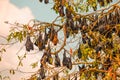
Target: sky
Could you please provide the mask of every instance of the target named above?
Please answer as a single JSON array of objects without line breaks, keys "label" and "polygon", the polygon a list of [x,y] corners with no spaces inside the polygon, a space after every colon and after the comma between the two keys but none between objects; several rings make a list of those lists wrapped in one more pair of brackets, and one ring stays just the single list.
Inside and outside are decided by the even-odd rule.
[{"label": "sky", "polygon": [[[24,24],[29,23],[27,22],[31,19],[36,19],[42,21],[49,22],[53,20],[54,20],[57,15],[58,14],[54,14],[56,13],[51,9],[53,5],[52,2],[49,3],[51,4],[46,4],[46,5],[42,3],[39,2],[39,0],[0,0],[0,35],[5,36],[7,36],[9,33],[10,25],[4,23],[4,21],[9,21],[11,23],[18,22]],[[18,72],[17,71],[15,75],[10,75],[8,70],[7,72],[6,69],[15,69],[18,63],[18,59],[16,54],[19,49],[24,45],[24,41],[22,44],[18,43],[14,45],[10,46],[12,47],[7,48],[7,52],[2,56],[2,61],[0,63],[0,71],[4,70],[6,70],[1,73],[0,74],[1,75],[5,76],[9,75],[11,78],[11,80],[21,80],[21,78],[25,78],[30,76],[30,74],[26,74]],[[27,72],[28,70],[28,72],[32,72],[36,71],[39,67],[38,67],[34,69],[32,69],[29,65],[33,62],[38,61],[41,56],[41,53],[38,53],[34,55],[27,55],[27,56],[26,60],[25,58],[23,63],[25,63],[23,68],[22,66],[20,69]],[[0,36],[0,44],[2,43],[6,43],[6,41],[2,38]],[[19,55],[23,55],[25,53],[25,49],[24,49],[20,51]],[[53,0],[50,0],[51,2]],[[117,0],[113,0],[115,1]]]},{"label": "sky", "polygon": [[15,5],[19,8],[21,9],[22,8],[27,7],[25,6],[29,7],[32,12],[32,13],[35,17],[35,19],[45,21],[52,21],[55,17],[56,16],[57,16],[53,10],[51,8],[53,7],[53,3],[51,1],[53,0],[50,0],[50,4],[46,4],[46,6],[43,2],[41,3],[40,4],[39,0],[28,0],[30,1],[26,0],[10,0],[11,3]]}]

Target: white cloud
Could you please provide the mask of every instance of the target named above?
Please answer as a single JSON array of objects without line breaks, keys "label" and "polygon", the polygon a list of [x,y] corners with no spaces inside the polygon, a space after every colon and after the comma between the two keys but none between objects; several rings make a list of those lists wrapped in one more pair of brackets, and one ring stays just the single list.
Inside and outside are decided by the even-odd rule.
[{"label": "white cloud", "polygon": [[[31,10],[30,11],[29,7],[25,7],[21,9],[20,9],[11,3],[10,2],[9,0],[0,0],[0,35],[6,36],[7,35],[8,35],[10,27],[10,25],[4,23],[4,21],[9,21],[11,23],[17,22],[19,23],[26,24],[30,19],[34,19],[34,15],[33,17]],[[6,50],[8,51],[3,55],[3,59],[0,63],[0,71],[6,69],[15,68],[17,66],[18,62],[17,58],[16,53],[23,44],[22,45],[16,44],[18,45],[12,45],[14,46]],[[10,80],[19,80],[19,78],[24,77],[29,75],[27,74],[28,75],[17,73],[13,76],[11,76],[12,79]],[[30,61],[32,57],[33,58],[32,56],[28,56],[26,62],[27,63],[31,62]],[[4,72],[1,74],[8,75],[9,72]],[[29,69],[23,69],[27,71],[28,70],[30,70],[30,67],[26,67]],[[23,50],[21,51],[22,55],[25,51]],[[25,64],[25,66],[29,66],[29,64]],[[32,62],[33,62],[37,59],[33,59]],[[36,57],[34,56],[38,57],[38,55],[33,56]]]},{"label": "white cloud", "polygon": [[16,7],[16,6],[9,2],[9,0],[0,0],[0,34],[4,34],[7,35],[8,33],[8,32],[10,25],[5,24],[4,21],[8,21],[12,23],[16,22],[23,23],[27,23],[29,20],[34,18],[34,16],[32,14],[31,10],[27,7],[22,8],[20,9]]}]

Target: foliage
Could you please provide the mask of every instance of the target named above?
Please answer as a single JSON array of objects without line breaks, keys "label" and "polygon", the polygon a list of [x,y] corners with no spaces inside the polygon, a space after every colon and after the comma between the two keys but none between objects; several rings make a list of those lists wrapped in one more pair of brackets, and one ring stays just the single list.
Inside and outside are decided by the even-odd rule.
[{"label": "foliage", "polygon": [[[41,22],[36,20],[32,20],[26,25],[17,24],[15,25],[19,27],[13,27],[7,39],[10,43],[13,39],[17,41],[21,42],[26,40],[25,46],[27,51],[29,52],[33,50],[34,50],[35,45],[38,49],[38,50],[43,52],[43,55],[39,62],[40,62],[40,68],[37,73],[33,74],[28,80],[35,80],[48,79],[48,80],[53,78],[53,80],[72,80],[70,79],[79,80],[77,79],[84,80],[94,80],[98,79],[109,80],[115,80],[120,76],[116,74],[116,72],[120,65],[120,54],[119,56],[120,50],[120,7],[119,5],[120,1],[114,4],[100,10],[98,10],[98,7],[104,7],[111,3],[113,1],[111,0],[76,0],[78,1],[70,0],[53,0],[54,5],[52,9],[59,15],[54,21],[50,23],[46,22]],[[72,48],[68,49],[67,46],[73,46],[67,41],[72,39],[76,40],[72,43],[77,43],[77,47]],[[23,66],[22,61],[24,57],[19,57],[18,55],[18,57],[20,61],[18,66]],[[38,62],[36,62],[31,64],[32,68],[36,68]],[[90,13],[83,14],[80,12],[86,12],[91,11],[92,8],[94,12]],[[58,34],[64,34],[63,40],[62,41],[62,45],[61,42],[60,35]],[[49,0],[44,0],[45,5],[49,3]],[[60,20],[60,25],[56,22],[59,18]],[[59,55],[59,54],[63,54],[63,60]],[[10,70],[10,73],[14,74],[14,70]],[[74,71],[73,68],[77,68],[79,70]],[[29,25],[32,21],[34,25]],[[57,48],[55,49],[52,47],[56,46]],[[43,0],[38,0],[42,3]],[[59,75],[62,73],[64,76]],[[77,36],[79,33],[79,37]],[[74,39],[77,38],[77,40]],[[39,75],[38,77],[36,76]]]}]

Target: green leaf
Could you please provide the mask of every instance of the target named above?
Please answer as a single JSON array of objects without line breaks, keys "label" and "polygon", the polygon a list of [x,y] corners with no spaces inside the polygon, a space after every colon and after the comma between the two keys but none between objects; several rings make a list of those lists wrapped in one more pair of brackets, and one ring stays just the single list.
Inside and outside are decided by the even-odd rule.
[{"label": "green leaf", "polygon": [[80,80],[85,80],[85,74],[83,72],[81,76],[80,75]]},{"label": "green leaf", "polygon": [[10,33],[10,35],[8,35],[7,40],[8,42],[12,39],[13,35],[13,33]]},{"label": "green leaf", "polygon": [[0,74],[0,80],[2,80],[2,76]]},{"label": "green leaf", "polygon": [[26,37],[26,33],[27,35],[26,31],[23,31],[23,36]]},{"label": "green leaf", "polygon": [[0,51],[1,53],[6,52],[6,49],[4,48],[3,47]]},{"label": "green leaf", "polygon": [[0,56],[0,61],[2,61],[2,58]]},{"label": "green leaf", "polygon": [[18,38],[19,41],[22,42],[23,38],[22,32],[20,32]]},{"label": "green leaf", "polygon": [[26,52],[23,57],[26,58]]},{"label": "green leaf", "polygon": [[23,66],[23,63],[20,61],[18,65],[19,66]]},{"label": "green leaf", "polygon": [[53,58],[51,56],[49,59],[49,63],[52,64],[53,62]]},{"label": "green leaf", "polygon": [[9,74],[13,74],[14,76],[15,72],[12,68],[9,72],[11,73]]},{"label": "green leaf", "polygon": [[63,77],[59,80],[65,80],[67,79]]},{"label": "green leaf", "polygon": [[14,38],[17,38],[19,34],[19,32],[14,32],[13,35]]},{"label": "green leaf", "polygon": [[32,68],[36,68],[38,66],[38,62],[35,62],[31,64]]},{"label": "green leaf", "polygon": [[88,12],[89,11],[89,7],[87,5],[86,7],[86,12]]},{"label": "green leaf", "polygon": [[19,61],[21,58],[19,55],[18,57]]},{"label": "green leaf", "polygon": [[78,12],[78,7],[75,7],[76,12]]},{"label": "green leaf", "polygon": [[3,50],[1,51],[6,52],[6,49],[4,48],[1,49]]}]

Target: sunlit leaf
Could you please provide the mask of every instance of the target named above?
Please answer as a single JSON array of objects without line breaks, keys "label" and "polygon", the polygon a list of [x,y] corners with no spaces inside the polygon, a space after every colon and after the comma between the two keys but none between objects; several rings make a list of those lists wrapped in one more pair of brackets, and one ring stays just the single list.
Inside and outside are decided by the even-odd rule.
[{"label": "sunlit leaf", "polygon": [[9,72],[11,73],[9,74],[13,74],[14,76],[15,72],[12,68]]},{"label": "sunlit leaf", "polygon": [[7,38],[8,43],[13,37],[13,33],[10,33]]},{"label": "sunlit leaf", "polygon": [[38,62],[35,62],[31,64],[32,68],[36,68],[38,66]]},{"label": "sunlit leaf", "polygon": [[23,66],[22,60],[21,62],[20,60],[18,66]]},{"label": "sunlit leaf", "polygon": [[26,54],[27,56],[26,52],[23,57],[26,58]]},{"label": "sunlit leaf", "polygon": [[2,61],[2,58],[0,56],[0,61]]},{"label": "sunlit leaf", "polygon": [[2,75],[0,75],[0,80],[2,80]]},{"label": "sunlit leaf", "polygon": [[17,56],[20,61],[21,57],[19,56]]}]

